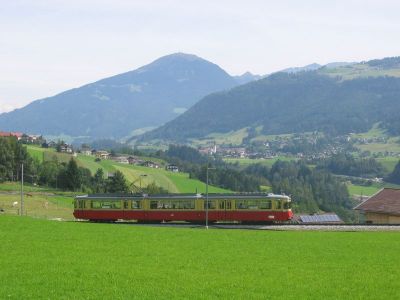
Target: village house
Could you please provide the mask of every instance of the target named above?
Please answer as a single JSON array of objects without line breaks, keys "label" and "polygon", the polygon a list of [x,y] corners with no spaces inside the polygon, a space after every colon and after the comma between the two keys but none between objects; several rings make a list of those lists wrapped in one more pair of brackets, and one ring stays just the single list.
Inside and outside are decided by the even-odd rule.
[{"label": "village house", "polygon": [[71,153],[69,154],[73,153],[73,150],[72,146],[71,146],[67,144],[61,144],[60,147],[60,152],[65,153]]},{"label": "village house", "polygon": [[219,152],[223,154],[222,155],[226,157],[239,158],[244,158],[248,156],[248,155],[245,148],[241,147],[233,147],[229,148],[221,148]]},{"label": "village house", "polygon": [[110,153],[106,151],[102,150],[96,151],[97,150],[93,150],[92,153],[94,153],[95,156],[100,159],[109,159],[110,155]]},{"label": "village house", "polygon": [[175,172],[179,172],[179,170],[178,166],[171,164],[168,165],[164,168],[168,171]]},{"label": "village house", "polygon": [[365,222],[369,224],[400,224],[400,189],[387,188],[383,188],[383,189],[354,208],[364,214],[365,218]]},{"label": "village house", "polygon": [[45,141],[41,135],[33,135],[23,134],[20,140],[21,140],[22,143],[31,144],[41,144]]},{"label": "village house", "polygon": [[114,162],[125,164],[129,164],[129,161],[127,157],[125,156],[115,156],[111,157],[111,160],[116,161]]},{"label": "village house", "polygon": [[92,150],[88,149],[81,149],[80,153],[84,155],[91,156],[92,154]]},{"label": "village house", "polygon": [[201,154],[206,155],[212,155],[217,153],[217,147],[215,143],[213,146],[204,147],[200,147],[198,150]]},{"label": "village house", "polygon": [[160,166],[160,165],[154,162],[150,161],[145,161],[143,164],[143,166],[153,168],[159,168]]},{"label": "village house", "polygon": [[15,137],[18,139],[16,140],[21,140],[21,139],[23,135],[23,133],[17,132],[4,132],[0,131],[0,137]]},{"label": "village house", "polygon": [[54,148],[58,145],[53,141],[51,141],[47,143],[47,147],[50,148]]},{"label": "village house", "polygon": [[138,158],[133,156],[129,156],[128,159],[129,164],[134,165],[142,164],[143,162],[144,161]]}]

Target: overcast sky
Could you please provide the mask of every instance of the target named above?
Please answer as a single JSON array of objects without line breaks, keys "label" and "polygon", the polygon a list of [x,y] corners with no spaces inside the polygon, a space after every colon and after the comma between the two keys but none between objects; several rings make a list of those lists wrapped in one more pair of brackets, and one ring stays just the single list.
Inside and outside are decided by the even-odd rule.
[{"label": "overcast sky", "polygon": [[181,1],[175,0],[149,1],[95,0],[65,1],[49,0],[13,1],[0,0],[0,113],[22,106],[36,99],[43,98],[109,76],[135,69],[161,56],[176,52],[192,53],[218,64],[233,76],[248,71],[258,74],[265,74],[288,67],[301,66],[315,62],[322,64],[337,61],[359,61],[400,55],[400,1],[366,0],[323,1],[319,0],[242,1],[226,0]]}]

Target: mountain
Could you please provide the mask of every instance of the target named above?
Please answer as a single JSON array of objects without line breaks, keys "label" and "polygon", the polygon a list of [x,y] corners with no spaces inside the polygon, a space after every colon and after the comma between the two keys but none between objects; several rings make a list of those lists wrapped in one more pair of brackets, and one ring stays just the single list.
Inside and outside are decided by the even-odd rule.
[{"label": "mountain", "polygon": [[75,89],[69,90],[54,96],[38,100],[22,108],[0,115],[0,129],[7,131],[18,131],[55,136],[64,135],[79,137],[105,138],[110,137],[117,138],[129,135],[135,130],[151,127],[156,127],[172,119],[188,109],[197,101],[206,95],[218,91],[228,89],[237,85],[237,81],[218,66],[194,55],[179,53],[162,57],[151,63],[136,70],[110,77]]},{"label": "mountain", "polygon": [[[373,124],[379,123],[382,128],[392,134],[400,135],[400,122],[398,116],[400,109],[400,78],[393,76],[377,76],[381,74],[400,74],[400,58],[398,59],[373,61],[331,69],[323,68],[315,71],[292,73],[276,73],[260,80],[225,91],[206,96],[186,112],[174,120],[155,130],[144,135],[142,140],[162,139],[182,141],[192,138],[202,138],[213,133],[226,133],[240,129],[262,127],[262,134],[278,134],[313,131],[319,131],[335,134],[343,134],[353,132],[363,132],[369,130]],[[358,77],[344,77],[337,74],[352,74],[358,69]]]},{"label": "mountain", "polygon": [[241,84],[245,84],[252,81],[258,80],[264,77],[260,75],[257,75],[253,74],[250,72],[246,72],[238,76],[234,76],[235,79],[237,83],[241,85]]},{"label": "mountain", "polygon": [[301,67],[294,67],[285,69],[280,71],[280,72],[291,73],[296,73],[305,71],[309,71],[316,70],[322,67],[323,66],[316,63],[314,63]]}]

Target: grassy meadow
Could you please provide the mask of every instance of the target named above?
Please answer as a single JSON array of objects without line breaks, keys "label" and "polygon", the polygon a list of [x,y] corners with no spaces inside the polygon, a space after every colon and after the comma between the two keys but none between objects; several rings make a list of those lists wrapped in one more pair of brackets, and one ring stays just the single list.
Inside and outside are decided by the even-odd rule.
[{"label": "grassy meadow", "polygon": [[0,252],[4,254],[0,262],[0,299],[206,299],[397,299],[400,286],[400,270],[397,257],[400,250],[400,234],[395,232],[296,232],[229,230],[194,228],[168,228],[74,222],[61,222],[0,215]]},{"label": "grassy meadow", "polygon": [[[24,187],[24,215],[37,218],[54,219],[73,220],[74,218],[72,214],[73,210],[73,203],[74,193],[70,192],[65,192],[45,187],[41,187],[25,184]],[[0,207],[3,211],[3,214],[10,215],[16,215],[20,214],[20,203],[21,199],[20,192],[20,183],[10,182],[6,182],[4,183],[0,183]],[[17,206],[13,204],[17,202]]]},{"label": "grassy meadow", "polygon": [[351,184],[347,184],[348,190],[350,195],[355,196],[355,195],[359,196],[360,195],[367,196],[371,196],[378,192],[379,190],[383,188],[383,186],[377,185],[377,184],[369,186],[364,186]]},{"label": "grassy meadow", "polygon": [[400,157],[384,157],[380,158],[377,158],[377,161],[381,163],[383,165],[387,172],[389,172],[389,173],[393,171],[396,165],[400,160]]}]

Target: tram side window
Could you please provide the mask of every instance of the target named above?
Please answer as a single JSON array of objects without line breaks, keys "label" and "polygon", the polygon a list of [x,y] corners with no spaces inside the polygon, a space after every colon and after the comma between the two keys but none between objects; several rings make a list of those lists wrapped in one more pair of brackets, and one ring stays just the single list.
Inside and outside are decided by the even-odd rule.
[{"label": "tram side window", "polygon": [[[216,201],[214,200],[209,200],[208,203],[208,209],[216,209]],[[207,201],[205,199],[204,201],[204,209],[206,209],[206,205]]]},{"label": "tram side window", "polygon": [[195,207],[194,208],[195,204],[194,201],[181,201],[182,203],[183,209],[194,209]]},{"label": "tram side window", "polygon": [[260,203],[259,208],[262,209],[271,209],[272,207],[272,205],[271,200],[267,200],[265,201],[260,201]]},{"label": "tram side window", "polygon": [[257,200],[238,200],[237,203],[237,209],[258,209],[259,207],[259,201]]},{"label": "tram side window", "polygon": [[194,201],[176,200],[154,200],[150,202],[150,208],[153,209],[194,209]]},{"label": "tram side window", "polygon": [[74,203],[74,207],[75,209],[78,208],[78,200],[75,200]]},{"label": "tram side window", "polygon": [[91,208],[96,209],[100,209],[101,207],[101,202],[99,201],[92,201],[91,204]]},{"label": "tram side window", "polygon": [[79,208],[82,208],[80,209],[84,208],[84,200],[80,200],[78,201],[79,203]]},{"label": "tram side window", "polygon": [[256,200],[247,200],[248,209],[258,209],[258,201]]},{"label": "tram side window", "polygon": [[121,209],[121,205],[120,201],[92,201],[91,203],[91,207],[94,209]]},{"label": "tram side window", "polygon": [[276,200],[275,203],[275,209],[281,209],[282,208],[282,204],[281,200]]},{"label": "tram side window", "polygon": [[237,200],[236,203],[237,209],[247,209],[247,204],[245,200]]},{"label": "tram side window", "polygon": [[132,209],[139,209],[141,208],[140,201],[136,200],[132,200]]},{"label": "tram side window", "polygon": [[178,201],[171,201],[171,208],[174,209],[194,209],[194,201],[180,200]]}]

